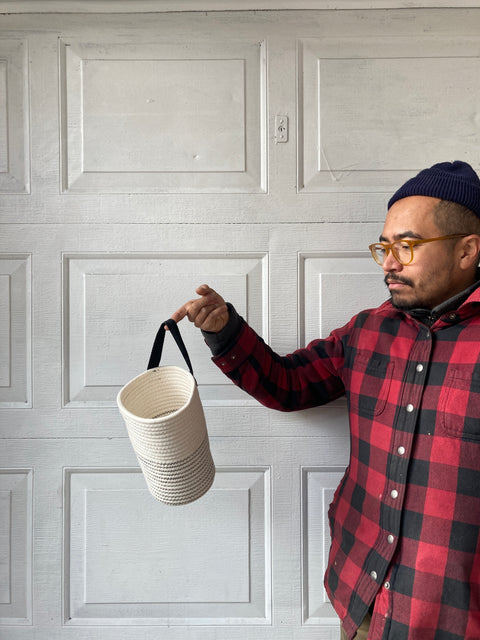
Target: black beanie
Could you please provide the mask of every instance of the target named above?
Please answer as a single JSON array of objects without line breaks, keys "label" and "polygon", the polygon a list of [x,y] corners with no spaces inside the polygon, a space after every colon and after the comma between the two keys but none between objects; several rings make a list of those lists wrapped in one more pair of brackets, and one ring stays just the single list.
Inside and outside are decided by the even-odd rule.
[{"label": "black beanie", "polygon": [[400,187],[387,204],[389,209],[397,200],[410,196],[429,196],[457,203],[463,205],[472,211],[480,218],[480,179],[471,166],[463,161],[454,161],[435,164],[430,168],[423,170]]}]

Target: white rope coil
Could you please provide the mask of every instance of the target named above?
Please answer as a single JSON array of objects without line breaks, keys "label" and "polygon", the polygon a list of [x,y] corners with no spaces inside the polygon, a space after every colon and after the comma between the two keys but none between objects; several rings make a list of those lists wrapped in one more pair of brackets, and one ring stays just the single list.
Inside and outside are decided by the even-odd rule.
[{"label": "white rope coil", "polygon": [[214,479],[215,469],[210,450],[205,419],[195,380],[189,372],[179,367],[165,366],[148,370],[133,379],[122,388],[117,397],[117,403],[125,423],[132,446],[138,459],[148,487],[154,497],[168,504],[185,504],[197,499],[209,489]]}]

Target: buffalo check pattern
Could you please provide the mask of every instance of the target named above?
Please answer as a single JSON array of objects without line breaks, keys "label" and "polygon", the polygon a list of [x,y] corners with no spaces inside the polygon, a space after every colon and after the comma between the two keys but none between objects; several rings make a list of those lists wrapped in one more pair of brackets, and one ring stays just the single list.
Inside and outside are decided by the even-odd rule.
[{"label": "buffalo check pattern", "polygon": [[389,301],[378,308],[361,312],[343,327],[297,351],[281,358],[241,319],[239,334],[221,354],[213,357],[214,362],[235,383],[270,408],[290,412],[321,405],[345,394],[348,402],[351,437],[350,463],[329,507],[331,546],[324,586],[349,638],[353,638],[369,607],[374,606],[369,636],[371,640],[479,640],[480,632],[480,287],[455,310],[442,315],[430,326],[393,307]]}]

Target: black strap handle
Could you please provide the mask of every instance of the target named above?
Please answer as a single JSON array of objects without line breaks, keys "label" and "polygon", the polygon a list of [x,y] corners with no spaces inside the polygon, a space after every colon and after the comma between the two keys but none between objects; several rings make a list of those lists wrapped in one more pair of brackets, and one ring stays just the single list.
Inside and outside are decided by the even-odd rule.
[{"label": "black strap handle", "polygon": [[190,359],[176,322],[170,318],[162,323],[157,333],[152,350],[147,369],[151,369],[159,366],[162,353],[165,335],[166,331],[164,327],[167,326],[182,354],[188,367],[193,377],[193,371]]}]

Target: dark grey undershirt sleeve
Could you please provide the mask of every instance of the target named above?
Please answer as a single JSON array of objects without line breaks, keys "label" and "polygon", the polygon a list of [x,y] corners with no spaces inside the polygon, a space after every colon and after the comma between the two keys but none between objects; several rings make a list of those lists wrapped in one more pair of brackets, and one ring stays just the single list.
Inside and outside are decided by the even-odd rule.
[{"label": "dark grey undershirt sleeve", "polygon": [[243,321],[241,317],[237,313],[234,307],[230,303],[226,303],[229,311],[229,319],[226,326],[218,333],[202,331],[203,336],[207,345],[211,351],[213,356],[218,356],[227,351],[235,341],[240,331]]}]

